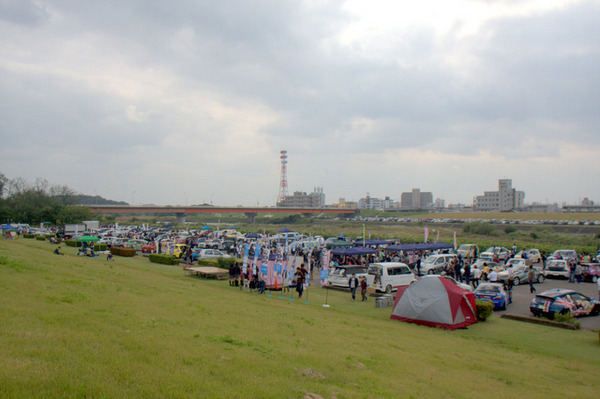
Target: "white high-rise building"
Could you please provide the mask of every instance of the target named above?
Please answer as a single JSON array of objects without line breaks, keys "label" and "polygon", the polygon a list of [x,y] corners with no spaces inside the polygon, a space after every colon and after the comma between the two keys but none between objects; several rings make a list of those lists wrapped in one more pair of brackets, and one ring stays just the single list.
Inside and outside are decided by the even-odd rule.
[{"label": "white high-rise building", "polygon": [[512,188],[512,179],[499,179],[499,191],[487,191],[481,196],[475,196],[473,204],[473,210],[478,211],[507,211],[520,210],[524,209],[524,203],[525,193],[522,191],[516,191],[516,189]]}]

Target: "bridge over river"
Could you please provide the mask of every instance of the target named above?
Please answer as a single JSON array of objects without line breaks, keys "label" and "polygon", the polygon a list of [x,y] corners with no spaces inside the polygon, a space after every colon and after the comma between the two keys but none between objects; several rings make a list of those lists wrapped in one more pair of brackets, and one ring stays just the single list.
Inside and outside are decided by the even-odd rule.
[{"label": "bridge over river", "polygon": [[137,206],[93,205],[89,207],[93,213],[112,214],[172,214],[176,215],[178,224],[185,224],[185,215],[197,213],[242,213],[246,215],[249,223],[254,223],[256,216],[260,213],[278,213],[310,215],[325,213],[334,214],[341,216],[346,216],[355,214],[357,210],[353,208],[304,208],[282,207],[230,207],[208,206]]}]

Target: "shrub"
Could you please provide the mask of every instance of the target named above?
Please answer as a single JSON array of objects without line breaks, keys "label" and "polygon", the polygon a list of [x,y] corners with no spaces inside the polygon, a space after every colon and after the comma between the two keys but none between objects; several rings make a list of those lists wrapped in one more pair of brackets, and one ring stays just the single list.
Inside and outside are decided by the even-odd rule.
[{"label": "shrub", "polygon": [[198,261],[198,265],[209,266],[218,267],[217,260],[218,259],[199,259]]},{"label": "shrub", "polygon": [[45,234],[45,238],[50,239],[48,238],[56,237],[56,235],[54,234]]},{"label": "shrub", "polygon": [[217,258],[217,267],[225,269],[229,269],[230,266],[236,262],[236,259],[234,258],[224,258],[220,257],[222,258]]},{"label": "shrub", "polygon": [[47,239],[43,236],[36,236],[35,239],[40,241],[44,241]]},{"label": "shrub", "polygon": [[34,234],[24,233],[22,236],[27,239],[32,239],[36,237]]},{"label": "shrub", "polygon": [[554,321],[559,322],[575,325],[575,318],[570,312],[562,313],[556,312],[554,315]]},{"label": "shrub", "polygon": [[110,251],[113,255],[117,255],[127,257],[132,257],[136,255],[137,254],[136,250],[132,248],[118,247],[112,247],[111,246]]},{"label": "shrub", "polygon": [[488,317],[492,315],[494,307],[492,303],[488,301],[484,301],[482,300],[476,299],[476,307],[477,319],[480,321],[485,321]]},{"label": "shrub", "polygon": [[81,246],[81,243],[79,243],[72,239],[68,239],[63,242],[68,246],[73,247]]},{"label": "shrub", "polygon": [[106,251],[108,248],[107,244],[101,243],[95,243],[94,246],[94,251]]},{"label": "shrub", "polygon": [[164,264],[171,265],[175,265],[179,264],[179,259],[178,259],[171,255],[155,254],[150,254],[149,257],[150,262]]},{"label": "shrub", "polygon": [[487,223],[471,222],[473,223],[468,223],[463,227],[463,232],[473,234],[482,235],[497,236],[498,234],[495,226],[491,224]]},{"label": "shrub", "polygon": [[518,230],[515,227],[511,225],[507,225],[504,229],[505,233],[508,234],[514,233],[514,232]]}]

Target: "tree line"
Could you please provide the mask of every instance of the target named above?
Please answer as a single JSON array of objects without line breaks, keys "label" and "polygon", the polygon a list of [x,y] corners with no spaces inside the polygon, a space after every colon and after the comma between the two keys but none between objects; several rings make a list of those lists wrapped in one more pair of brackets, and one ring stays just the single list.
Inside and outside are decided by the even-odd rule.
[{"label": "tree line", "polygon": [[82,203],[80,199],[82,195],[67,186],[49,184],[47,180],[39,178],[33,183],[29,183],[22,178],[10,179],[0,172],[0,223],[27,223],[35,225],[45,222],[55,225],[61,225],[67,223],[78,223],[84,220],[90,220],[92,216],[90,209],[84,206],[74,206]]}]

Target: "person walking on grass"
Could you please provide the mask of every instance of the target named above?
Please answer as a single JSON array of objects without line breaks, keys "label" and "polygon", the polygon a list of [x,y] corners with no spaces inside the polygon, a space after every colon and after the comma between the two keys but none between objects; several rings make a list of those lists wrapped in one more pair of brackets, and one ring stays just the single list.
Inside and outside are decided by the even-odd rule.
[{"label": "person walking on grass", "polygon": [[352,301],[356,301],[355,300],[356,291],[359,285],[359,281],[355,274],[354,272],[349,280],[349,285],[352,297]]},{"label": "person walking on grass", "polygon": [[303,266],[302,264],[301,268],[297,269],[294,275],[296,282],[296,290],[298,294],[298,298],[302,298],[303,294],[305,278],[305,274],[302,272]]},{"label": "person walking on grass", "polygon": [[367,301],[367,281],[366,277],[363,276],[360,281],[360,284],[362,301]]}]

